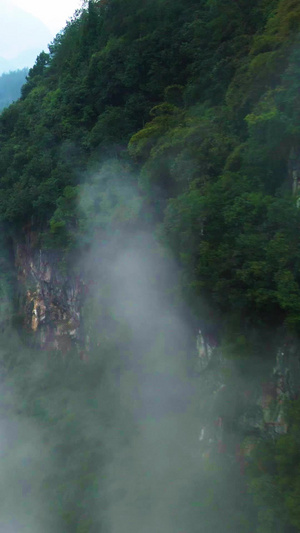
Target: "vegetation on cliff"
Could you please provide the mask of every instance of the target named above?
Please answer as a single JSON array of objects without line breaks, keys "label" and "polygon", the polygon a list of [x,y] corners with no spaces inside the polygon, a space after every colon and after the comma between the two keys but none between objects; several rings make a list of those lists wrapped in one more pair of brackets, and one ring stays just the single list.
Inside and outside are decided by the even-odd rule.
[{"label": "vegetation on cliff", "polygon": [[247,2],[194,1],[125,3],[112,0],[108,2],[90,2],[56,38],[49,48],[49,54],[42,53],[30,71],[22,91],[22,98],[2,113],[0,121],[1,148],[0,157],[0,212],[2,220],[21,226],[30,221],[38,227],[48,227],[54,240],[67,241],[67,234],[77,230],[76,197],[81,183],[88,182],[99,161],[118,159],[126,170],[132,169],[147,206],[155,220],[160,222],[162,234],[182,263],[185,289],[195,301],[204,301],[222,314],[226,310],[238,323],[238,328],[285,325],[299,331],[299,212],[292,194],[294,177],[297,186],[299,159],[298,92],[299,88],[298,47],[299,8],[295,2],[260,0],[249,6]]},{"label": "vegetation on cliff", "polygon": [[[300,214],[298,198],[300,191],[299,53],[300,7],[296,0],[160,0],[89,0],[49,47],[49,54],[42,52],[29,72],[20,99],[1,113],[0,120],[0,219],[13,232],[21,232],[26,225],[38,229],[42,246],[62,248],[71,257],[81,249],[86,251],[95,237],[104,240],[109,233],[155,225],[160,241],[170,248],[180,264],[180,288],[206,332],[212,333],[216,342],[227,340],[233,353],[266,355],[277,341],[274,331],[287,332],[297,337],[300,332]],[[283,510],[281,516],[262,513],[258,519],[258,532],[299,531],[299,515],[295,502],[298,496],[297,482],[283,460],[283,447],[298,439],[298,429],[291,425],[290,433],[274,444],[274,460],[262,467],[269,477],[261,482],[254,467],[253,482],[258,499],[271,494],[266,483],[275,486]],[[292,487],[283,502],[281,497],[291,479]],[[292,448],[293,461],[298,469],[299,457]],[[253,524],[245,521],[244,531],[253,531]]]}]

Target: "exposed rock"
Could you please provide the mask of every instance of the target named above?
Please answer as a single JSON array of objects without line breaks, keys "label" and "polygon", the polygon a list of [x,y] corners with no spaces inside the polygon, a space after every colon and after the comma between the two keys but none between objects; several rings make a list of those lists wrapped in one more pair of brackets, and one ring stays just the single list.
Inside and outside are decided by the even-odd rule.
[{"label": "exposed rock", "polygon": [[36,245],[36,235],[32,232],[28,232],[25,242],[14,242],[14,253],[19,289],[19,302],[24,319],[26,329],[33,333],[37,345],[44,349],[58,349],[65,353],[69,351],[74,345],[81,345],[81,308],[85,289],[85,285],[81,277],[73,274],[64,273],[62,266],[62,255],[58,252],[50,250],[41,250]]},{"label": "exposed rock", "polygon": [[[285,412],[286,401],[295,399],[299,396],[300,386],[300,363],[298,342],[294,339],[282,341],[282,345],[273,356],[273,366],[271,358],[268,364],[269,369],[260,376],[251,377],[246,374],[237,374],[235,359],[227,359],[222,356],[220,347],[208,346],[201,332],[197,339],[197,345],[201,368],[206,371],[201,375],[210,389],[210,400],[207,405],[206,424],[200,428],[199,443],[203,457],[213,459],[215,454],[225,453],[230,460],[235,460],[240,464],[241,472],[244,472],[245,465],[250,461],[258,443],[263,439],[274,439],[288,432],[288,427]],[[222,375],[224,379],[223,384],[221,380]],[[214,360],[214,365],[209,364]]]},{"label": "exposed rock", "polygon": [[200,371],[204,371],[208,366],[212,358],[214,350],[215,345],[212,341],[211,344],[205,335],[204,337],[204,335],[200,329],[199,332],[197,336],[197,347],[198,359],[200,370]]}]

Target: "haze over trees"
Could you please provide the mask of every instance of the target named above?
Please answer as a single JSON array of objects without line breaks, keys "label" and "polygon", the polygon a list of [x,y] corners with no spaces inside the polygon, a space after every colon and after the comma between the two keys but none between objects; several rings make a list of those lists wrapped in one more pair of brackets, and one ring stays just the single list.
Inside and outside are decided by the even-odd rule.
[{"label": "haze over trees", "polygon": [[[255,383],[281,345],[299,347],[300,319],[300,213],[299,206],[300,154],[299,100],[300,78],[300,5],[295,0],[137,0],[88,1],[30,69],[20,99],[2,112],[0,119],[0,219],[6,234],[15,239],[28,225],[36,234],[38,246],[63,253],[65,262],[62,267],[73,273],[75,258],[90,253],[96,240],[103,247],[94,260],[97,265],[105,257],[116,258],[108,243],[113,235],[114,245],[123,252],[124,235],[129,239],[139,231],[151,232],[165,252],[152,243],[147,279],[165,293],[181,317],[185,308],[189,318],[224,353],[235,361],[238,377],[228,364],[219,380],[227,379],[233,388],[251,374]],[[59,477],[59,491],[51,474],[45,483],[54,509],[59,508],[59,525],[50,525],[65,531],[102,531],[121,533],[122,520],[112,523],[109,511],[112,500],[113,516],[122,516],[123,505],[132,505],[138,480],[147,478],[142,459],[129,491],[109,470],[109,493],[102,489],[95,463],[103,476],[110,457],[110,441],[97,431],[86,433],[81,423],[92,405],[91,428],[99,416],[114,445],[112,466],[122,470],[122,455],[118,455],[124,443],[128,465],[133,465],[129,442],[145,453],[143,437],[125,408],[135,409],[128,384],[139,389],[131,373],[143,343],[149,348],[146,359],[155,355],[154,336],[159,346],[171,346],[173,331],[166,317],[141,335],[118,318],[119,309],[111,299],[116,278],[110,279],[105,259],[102,280],[86,308],[86,326],[91,333],[91,352],[103,354],[94,366],[83,369],[75,358],[71,364],[53,359],[45,364],[44,384],[48,391],[44,398],[40,382],[30,377],[31,392],[20,376],[30,375],[31,363],[18,360],[17,383],[25,397],[23,409],[27,416],[42,420],[43,430],[56,453],[56,473]],[[166,520],[161,533],[177,532],[198,533],[202,523],[205,532],[274,533],[295,533],[300,530],[299,437],[299,396],[286,403],[287,433],[270,437],[257,426],[252,432],[258,441],[244,478],[233,456],[209,462],[191,478],[190,493],[180,508],[171,507],[178,519]],[[162,283],[155,267],[156,261],[171,250],[179,272]],[[187,343],[156,351],[167,368],[172,354],[187,353]],[[62,368],[57,389],[69,409],[60,412],[53,390],[57,368]],[[139,503],[144,510],[158,478],[149,477],[146,493],[141,492]],[[123,405],[112,384],[124,371],[128,380],[121,390],[126,400]],[[226,413],[233,443],[236,434],[243,434],[233,413]],[[100,493],[108,502],[100,517],[95,510]],[[193,449],[187,437],[190,454],[186,472],[191,472]],[[97,378],[110,376],[99,393]],[[9,376],[10,356],[6,354],[3,364]],[[233,391],[234,414],[241,408]],[[136,524],[125,523],[127,530],[136,533]],[[150,519],[148,532],[160,527]],[[109,419],[120,424],[116,435]],[[175,497],[184,498],[179,480],[174,473],[180,487]],[[180,446],[176,447],[175,456],[183,460]],[[129,425],[134,436],[129,438],[124,426]],[[151,436],[151,424],[142,428]],[[232,478],[234,489],[225,492]],[[180,373],[176,362],[175,383]],[[101,402],[96,405],[89,391]],[[170,472],[177,471],[170,459]],[[197,419],[192,407],[191,420]]]},{"label": "haze over trees", "polygon": [[1,112],[5,107],[7,107],[13,102],[19,99],[21,95],[21,86],[25,83],[27,74],[29,73],[27,68],[21,70],[13,71],[0,75],[0,108]]}]

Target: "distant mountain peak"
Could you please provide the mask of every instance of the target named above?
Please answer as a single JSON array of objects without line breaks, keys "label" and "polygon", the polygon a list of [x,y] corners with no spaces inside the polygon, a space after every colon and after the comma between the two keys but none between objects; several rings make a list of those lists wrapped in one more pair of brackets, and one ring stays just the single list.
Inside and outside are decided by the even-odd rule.
[{"label": "distant mountain peak", "polygon": [[0,5],[0,72],[32,65],[39,52],[47,48],[48,43],[53,39],[50,31],[45,24],[34,16],[18,7],[5,0],[1,0]]}]

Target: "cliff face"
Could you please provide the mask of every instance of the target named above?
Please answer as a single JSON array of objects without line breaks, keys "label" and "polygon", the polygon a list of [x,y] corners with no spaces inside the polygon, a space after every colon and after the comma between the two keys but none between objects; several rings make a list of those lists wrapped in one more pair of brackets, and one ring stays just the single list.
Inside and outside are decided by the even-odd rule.
[{"label": "cliff face", "polygon": [[[239,463],[243,474],[246,463],[250,461],[258,443],[267,439],[273,440],[287,433],[289,428],[286,418],[286,401],[294,400],[299,397],[300,385],[300,370],[299,349],[297,341],[292,337],[279,339],[277,349],[273,354],[269,354],[265,361],[259,359],[242,363],[234,358],[224,357],[220,347],[210,343],[200,332],[197,341],[200,373],[208,385],[210,391],[209,398],[206,408],[207,413],[206,424],[200,428],[199,440],[203,460],[215,460],[218,454],[225,454],[230,459]],[[245,367],[242,372],[237,368],[241,365]],[[250,371],[245,370],[246,366]]]},{"label": "cliff face", "polygon": [[[293,400],[298,396],[300,389],[300,364],[296,339],[285,339],[278,337],[277,351],[268,355],[268,363],[264,366],[263,360],[245,362],[251,368],[256,365],[259,371],[251,375],[237,369],[241,362],[224,356],[221,348],[212,336],[206,337],[200,330],[196,342],[198,357],[197,367],[201,377],[208,385],[208,394],[204,425],[200,427],[199,444],[204,459],[211,459],[219,454],[224,454],[240,464],[242,472],[257,443],[263,438],[274,437],[287,433],[288,429],[284,408],[285,400]],[[89,349],[89,340],[84,336],[82,311],[88,285],[82,275],[66,272],[64,268],[62,254],[51,250],[39,249],[34,231],[29,231],[23,239],[14,239],[14,260],[18,283],[18,303],[24,326],[31,333],[35,345],[45,350],[59,350],[65,356],[72,349],[77,349],[78,355],[84,359]]]},{"label": "cliff face", "polygon": [[78,276],[64,272],[62,256],[59,252],[39,249],[36,245],[36,237],[34,232],[29,232],[23,241],[14,240],[14,257],[18,286],[18,306],[26,330],[32,333],[35,344],[43,349],[58,349],[65,353],[75,346],[79,348],[82,343],[81,309],[85,287],[83,280]]}]

